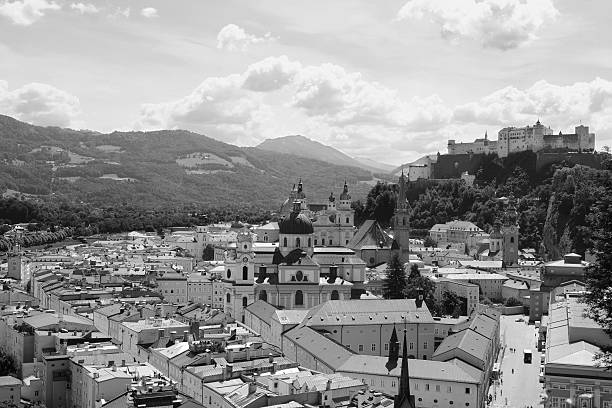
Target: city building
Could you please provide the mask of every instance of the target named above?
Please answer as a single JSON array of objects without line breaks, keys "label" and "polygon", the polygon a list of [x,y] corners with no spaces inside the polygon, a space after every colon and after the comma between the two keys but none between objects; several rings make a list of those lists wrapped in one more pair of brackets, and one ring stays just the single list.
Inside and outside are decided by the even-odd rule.
[{"label": "city building", "polygon": [[476,139],[472,142],[457,143],[454,139],[448,140],[448,155],[465,154],[490,154],[498,152],[497,147],[497,141],[493,141],[488,139],[488,135],[486,131],[484,138],[480,138]]},{"label": "city building", "polygon": [[10,376],[0,376],[0,400],[4,403],[11,404],[15,404],[17,407],[21,402],[21,390],[22,382],[20,379]]},{"label": "city building", "polygon": [[612,340],[602,327],[588,317],[586,304],[580,301],[585,287],[577,291],[555,290],[550,293],[550,307],[546,332],[546,344],[544,370],[543,376],[547,398],[545,408],[560,408],[583,407],[591,408],[612,406],[612,372],[599,364],[596,355],[602,351],[602,347],[612,347]]}]

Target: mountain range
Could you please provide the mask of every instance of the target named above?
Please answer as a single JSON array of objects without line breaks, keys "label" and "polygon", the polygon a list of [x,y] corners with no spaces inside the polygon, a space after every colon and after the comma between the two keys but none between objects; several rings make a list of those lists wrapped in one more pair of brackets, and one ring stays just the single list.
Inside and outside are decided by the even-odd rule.
[{"label": "mountain range", "polygon": [[290,154],[323,161],[334,164],[356,167],[361,168],[378,173],[390,173],[394,166],[383,164],[367,158],[354,158],[334,148],[300,135],[293,135],[270,139],[266,139],[256,147],[262,149],[272,151],[279,153]]},{"label": "mountain range", "polygon": [[[181,130],[166,130],[147,132],[118,132],[106,133],[31,125],[0,114],[0,193],[6,196],[19,195],[37,199],[55,199],[86,202],[104,206],[111,206],[119,203],[147,207],[161,207],[188,204],[200,207],[214,207],[225,206],[277,210],[288,195],[291,188],[301,177],[309,202],[325,202],[330,193],[339,194],[346,179],[354,199],[365,197],[375,181],[370,168],[334,149],[306,139],[299,140],[292,137],[282,142],[266,141],[263,147],[237,147],[200,134]],[[292,146],[291,139],[300,141]],[[326,152],[317,158],[316,152]],[[301,149],[301,154],[296,154],[296,148]]]}]

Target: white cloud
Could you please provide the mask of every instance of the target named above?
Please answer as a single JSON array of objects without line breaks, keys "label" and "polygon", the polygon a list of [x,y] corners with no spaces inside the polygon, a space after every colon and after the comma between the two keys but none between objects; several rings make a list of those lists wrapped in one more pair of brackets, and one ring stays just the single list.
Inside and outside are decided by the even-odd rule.
[{"label": "white cloud", "polygon": [[538,118],[557,131],[570,132],[578,123],[590,124],[600,141],[612,132],[612,82],[602,79],[560,86],[541,81],[524,90],[508,87],[498,90],[477,101],[451,107],[438,96],[403,98],[394,90],[334,64],[308,65],[281,56],[267,58],[251,65],[242,73],[206,79],[190,94],[175,101],[143,105],[137,127],[144,129],[181,128],[202,132],[226,142],[252,145],[265,138],[293,134],[301,134],[334,146],[352,155],[366,156],[384,161],[391,151],[405,159],[427,153],[444,152],[447,139],[472,140],[483,135],[486,129],[492,139],[499,129],[507,125],[522,126],[535,122]]},{"label": "white cloud", "polygon": [[84,3],[78,2],[80,3],[71,3],[70,8],[81,13],[82,14],[95,14],[99,12],[100,11],[94,4],[88,3]]},{"label": "white cloud", "polygon": [[53,11],[58,10],[62,7],[55,2],[46,0],[17,0],[13,1],[7,0],[0,0],[0,16],[3,16],[7,18],[17,25],[27,26],[32,24],[44,16],[47,11]]},{"label": "white cloud", "polygon": [[158,17],[158,13],[157,9],[150,7],[146,7],[141,10],[141,14],[143,17],[150,18],[154,18]]},{"label": "white cloud", "polygon": [[250,65],[247,69],[244,75],[244,79],[243,88],[255,91],[267,92],[279,89],[290,83],[301,68],[300,62],[290,61],[285,55],[278,57],[269,57],[256,63]]},{"label": "white cloud", "polygon": [[57,88],[47,84],[37,83],[31,83],[10,91],[9,90],[7,81],[0,81],[0,111],[21,120],[39,125],[62,126],[67,126],[71,125],[80,112],[80,104],[77,97]]},{"label": "white cloud", "polygon": [[131,11],[129,7],[124,9],[119,7],[116,7],[113,12],[112,10],[108,15],[108,17],[114,19],[121,18],[121,17],[125,18],[129,18]]},{"label": "white cloud", "polygon": [[456,107],[454,111],[454,120],[458,122],[488,124],[495,125],[499,127],[508,125],[521,126],[532,123],[539,118],[545,124],[550,125],[553,129],[568,132],[578,123],[590,124],[592,128],[603,135],[608,134],[612,131],[612,82],[601,78],[597,78],[589,82],[577,82],[573,84],[564,86],[551,84],[545,81],[539,81],[527,89],[521,90],[514,87],[506,87],[490,94],[475,102],[469,103]]},{"label": "white cloud", "polygon": [[217,48],[231,51],[244,50],[250,45],[275,40],[271,35],[271,33],[267,33],[262,37],[247,33],[244,29],[234,24],[228,24],[220,30],[217,36]]},{"label": "white cloud", "polygon": [[442,36],[451,40],[464,37],[479,41],[485,47],[495,48],[503,50],[512,49],[529,42],[536,38],[536,33],[544,24],[553,21],[558,14],[552,0],[409,0],[398,12],[397,19],[421,19],[426,18],[439,26]]}]

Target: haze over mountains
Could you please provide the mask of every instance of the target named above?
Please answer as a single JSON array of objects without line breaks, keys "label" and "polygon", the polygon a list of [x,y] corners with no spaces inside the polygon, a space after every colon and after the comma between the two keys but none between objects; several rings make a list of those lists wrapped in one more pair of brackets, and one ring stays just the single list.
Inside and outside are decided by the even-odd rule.
[{"label": "haze over mountains", "polygon": [[301,135],[293,135],[270,139],[266,139],[256,147],[262,149],[282,153],[295,155],[323,161],[334,164],[357,167],[380,173],[390,173],[394,166],[383,164],[367,158],[354,158],[334,148],[313,140]]},{"label": "haze over mountains", "polygon": [[[327,154],[320,159],[254,147],[243,148],[221,142],[206,136],[182,130],[167,130],[148,132],[115,132],[107,134],[51,127],[34,126],[0,114],[0,194],[8,195],[21,193],[30,194],[39,198],[54,198],[105,205],[125,203],[149,207],[168,206],[187,203],[199,206],[221,206],[252,207],[276,210],[287,197],[292,185],[302,178],[308,199],[314,202],[325,202],[331,191],[339,195],[345,178],[355,199],[366,196],[374,180],[370,170],[334,149],[319,145]],[[305,152],[308,143],[299,145]],[[271,150],[275,142],[266,144]]]}]

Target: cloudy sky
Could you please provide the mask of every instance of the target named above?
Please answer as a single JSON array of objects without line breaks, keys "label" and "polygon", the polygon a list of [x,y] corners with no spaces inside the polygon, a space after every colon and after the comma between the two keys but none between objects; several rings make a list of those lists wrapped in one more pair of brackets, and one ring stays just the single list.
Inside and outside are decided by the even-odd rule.
[{"label": "cloudy sky", "polygon": [[31,123],[106,131],[136,129],[185,128],[237,145],[254,145],[265,139],[298,133],[333,146],[349,154],[397,164],[437,151],[444,153],[447,139],[469,141],[487,132],[494,139],[501,126],[522,126],[540,119],[555,130],[570,133],[578,123],[588,124],[596,134],[598,147],[612,142],[612,0],[338,0],[304,1],[270,0],[244,1],[158,0],[136,1],[114,0],[75,2],[60,0],[0,0],[0,112]]}]

